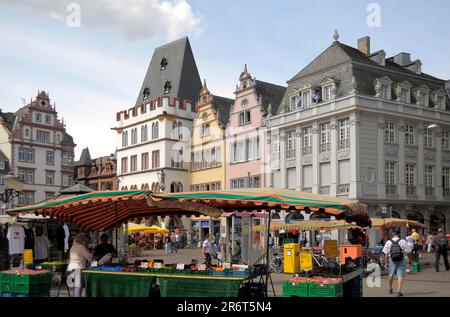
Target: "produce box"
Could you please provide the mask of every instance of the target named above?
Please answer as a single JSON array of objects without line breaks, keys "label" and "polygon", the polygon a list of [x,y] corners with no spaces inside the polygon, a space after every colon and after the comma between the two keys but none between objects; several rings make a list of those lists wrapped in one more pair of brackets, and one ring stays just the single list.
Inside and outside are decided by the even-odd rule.
[{"label": "produce box", "polygon": [[343,297],[343,284],[342,282],[338,283],[323,283],[311,282],[309,285],[309,297]]},{"label": "produce box", "polygon": [[0,272],[0,283],[4,282],[5,283],[13,283],[15,282],[15,278],[16,274]]},{"label": "produce box", "polygon": [[210,268],[208,276],[209,275],[210,276],[222,277],[229,276],[228,270],[219,270],[221,271],[211,269]]},{"label": "produce box", "polygon": [[0,292],[14,292],[15,284],[14,282],[8,282],[0,281]]},{"label": "produce box", "polygon": [[38,284],[34,285],[30,284],[16,284],[14,290],[15,294],[26,295],[32,295],[37,297],[41,297],[37,295],[49,292],[51,287],[50,283],[46,284]]},{"label": "produce box", "polygon": [[16,297],[16,294],[13,292],[3,292],[2,290],[1,295],[1,297],[5,298],[9,298]]},{"label": "produce box", "polygon": [[288,281],[284,281],[282,287],[282,296],[285,297],[309,297],[309,282],[305,282],[295,283]]},{"label": "produce box", "polygon": [[249,277],[251,275],[251,271],[250,269],[246,269],[242,271],[237,271],[231,270],[227,272],[227,276],[234,277]]}]

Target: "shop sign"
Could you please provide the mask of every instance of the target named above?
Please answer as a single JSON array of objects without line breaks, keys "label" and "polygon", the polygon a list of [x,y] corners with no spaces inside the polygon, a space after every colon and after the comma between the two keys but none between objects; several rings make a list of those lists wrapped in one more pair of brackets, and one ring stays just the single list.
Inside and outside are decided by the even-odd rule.
[{"label": "shop sign", "polygon": [[204,264],[200,264],[198,268],[199,271],[205,271],[206,269],[206,265]]},{"label": "shop sign", "polygon": [[312,253],[308,252],[301,252],[300,255],[300,269],[304,271],[310,271],[314,268],[313,267]]},{"label": "shop sign", "polygon": [[181,263],[178,263],[176,269],[179,270],[184,270],[185,268],[185,264]]},{"label": "shop sign", "polygon": [[222,267],[225,269],[231,269],[231,263],[225,262],[223,262]]},{"label": "shop sign", "polygon": [[325,240],[324,242],[325,256],[330,257],[337,257],[338,255],[338,245],[337,240]]}]

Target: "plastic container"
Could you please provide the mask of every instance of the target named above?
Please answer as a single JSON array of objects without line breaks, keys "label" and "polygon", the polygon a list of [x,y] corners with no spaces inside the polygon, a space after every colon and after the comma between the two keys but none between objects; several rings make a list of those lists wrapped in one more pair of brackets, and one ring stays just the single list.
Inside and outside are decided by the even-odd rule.
[{"label": "plastic container", "polygon": [[353,260],[357,260],[357,259],[362,257],[362,245],[342,245],[338,248],[340,248],[340,260],[341,264],[345,265],[346,263],[346,258],[350,258]]},{"label": "plastic container", "polygon": [[284,281],[282,285],[282,297],[309,297],[309,283],[306,282],[302,283],[293,283],[288,281]]},{"label": "plastic container", "polygon": [[15,283],[13,282],[6,282],[0,281],[0,291],[3,292],[14,292],[15,287]]},{"label": "plastic container", "polygon": [[309,297],[343,297],[343,283],[331,284],[322,284],[311,282],[309,285]]},{"label": "plastic container", "polygon": [[1,297],[6,298],[11,298],[16,297],[16,294],[12,292],[3,292],[2,290],[1,295]]},{"label": "plastic container", "polygon": [[237,271],[231,270],[227,272],[227,276],[234,277],[250,277],[251,273],[251,271],[250,269],[246,269],[243,271]]},{"label": "plastic container", "polygon": [[222,277],[229,276],[228,270],[220,271],[213,270],[209,270],[209,274],[207,274],[211,276]]}]

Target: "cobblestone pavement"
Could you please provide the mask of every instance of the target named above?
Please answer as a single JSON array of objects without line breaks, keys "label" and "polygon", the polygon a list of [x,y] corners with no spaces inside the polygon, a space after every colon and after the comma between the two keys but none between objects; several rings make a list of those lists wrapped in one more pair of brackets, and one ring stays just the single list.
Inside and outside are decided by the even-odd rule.
[{"label": "cobblestone pavement", "polygon": [[[450,272],[446,272],[441,258],[441,268],[439,273],[434,271],[434,254],[422,254],[421,259],[421,273],[409,273],[406,278],[403,292],[406,297],[450,297]],[[202,261],[200,249],[182,249],[177,253],[165,255],[163,250],[158,250],[152,251],[148,254],[148,258],[153,259],[161,259],[168,263],[190,263],[192,259],[196,259]],[[388,294],[387,280],[387,276],[383,275],[381,279],[381,287],[372,288],[367,286],[366,280],[364,283],[364,297],[381,297],[396,296]],[[274,285],[275,295],[281,297],[282,282],[288,279],[293,275],[287,274],[272,274],[272,280]],[[68,296],[66,289],[62,289],[60,296],[64,297]],[[52,288],[52,296],[56,296],[57,288]],[[269,297],[274,295],[269,288]],[[394,281],[394,290],[396,285]]]}]

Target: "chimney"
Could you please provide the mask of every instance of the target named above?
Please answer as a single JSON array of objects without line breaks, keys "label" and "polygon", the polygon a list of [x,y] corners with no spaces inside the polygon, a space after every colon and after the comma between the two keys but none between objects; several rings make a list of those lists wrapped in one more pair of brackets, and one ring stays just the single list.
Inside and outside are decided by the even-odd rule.
[{"label": "chimney", "polygon": [[370,37],[367,36],[359,39],[358,40],[358,50],[364,54],[366,55],[370,55]]},{"label": "chimney", "polygon": [[411,64],[411,57],[410,53],[406,53],[402,52],[393,57],[393,61],[397,64],[404,67],[410,64]]}]

